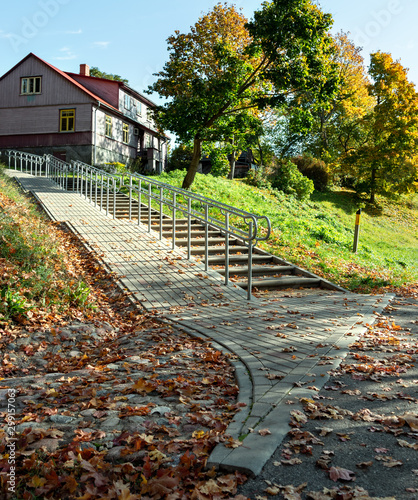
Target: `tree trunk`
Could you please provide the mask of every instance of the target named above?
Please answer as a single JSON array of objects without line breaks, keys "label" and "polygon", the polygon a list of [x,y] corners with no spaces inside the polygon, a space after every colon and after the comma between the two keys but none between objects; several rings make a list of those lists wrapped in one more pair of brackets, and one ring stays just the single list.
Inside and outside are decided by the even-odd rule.
[{"label": "tree trunk", "polygon": [[236,158],[236,154],[235,156],[236,151],[234,150],[232,153],[230,161],[230,168],[229,179],[234,179],[235,174]]},{"label": "tree trunk", "polygon": [[194,137],[194,143],[193,154],[191,162],[186,175],[183,181],[182,186],[183,189],[189,189],[193,182],[200,162],[202,154],[202,140],[198,137]]}]

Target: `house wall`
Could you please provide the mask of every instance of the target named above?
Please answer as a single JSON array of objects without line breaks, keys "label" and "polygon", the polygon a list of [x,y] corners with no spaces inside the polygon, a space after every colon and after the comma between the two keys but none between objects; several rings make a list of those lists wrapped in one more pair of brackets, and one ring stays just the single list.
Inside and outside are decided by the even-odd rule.
[{"label": "house wall", "polygon": [[[134,136],[134,126],[130,123],[111,113],[100,108],[95,108],[93,121],[94,119],[96,133],[93,141],[96,153],[95,152],[94,164],[99,165],[104,163],[115,162],[126,163],[136,158],[138,149],[138,142],[139,136]],[[112,120],[112,133],[111,137],[105,136],[106,124],[106,116],[111,116]],[[123,123],[129,124],[129,141],[127,144],[123,143]]]},{"label": "house wall", "polygon": [[[74,103],[86,103],[91,102],[91,98],[69,81],[42,62],[33,57],[29,57],[18,66],[10,73],[5,76],[0,82],[0,108],[34,107],[39,106],[61,105],[65,107]],[[42,76],[42,85],[41,94],[29,95],[20,95],[21,89],[21,78],[29,76]]]},{"label": "house wall", "polygon": [[65,109],[75,109],[75,132],[90,132],[92,128],[91,117],[91,111],[92,107],[91,103],[74,103],[70,104],[48,105],[43,106],[39,105],[33,105],[26,107],[20,107],[0,108],[0,138],[9,136],[26,134],[30,135],[54,133],[59,134],[54,138],[58,143],[63,142],[67,142],[65,136],[75,134],[72,132],[64,132],[60,133],[60,110]]}]

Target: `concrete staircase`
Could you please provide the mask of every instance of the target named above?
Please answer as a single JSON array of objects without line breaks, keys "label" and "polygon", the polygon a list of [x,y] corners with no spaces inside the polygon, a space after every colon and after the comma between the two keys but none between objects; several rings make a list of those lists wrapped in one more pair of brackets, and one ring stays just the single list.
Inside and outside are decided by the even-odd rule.
[{"label": "concrete staircase", "polygon": [[[345,292],[346,290],[287,261],[271,254],[257,247],[253,247],[252,270],[252,283],[253,291],[262,290],[274,290],[290,288],[322,288]],[[231,237],[229,241],[229,279],[237,285],[245,289],[247,288],[248,260],[248,244],[240,239]],[[220,230],[209,225],[208,232],[209,239],[208,258],[209,267],[225,276],[225,237]],[[201,262],[205,263],[205,224],[197,219],[191,219],[191,254]],[[115,197],[116,202],[115,211],[116,218],[129,219],[129,206],[131,211],[131,219],[138,220],[139,202],[132,198],[130,208],[129,197],[122,193],[117,193]],[[151,229],[160,234],[160,212],[154,209],[149,210],[147,205],[141,204],[141,223],[148,225],[151,220]],[[175,220],[175,245],[179,247],[187,247],[188,229],[187,224],[189,220],[180,218]],[[173,221],[168,215],[163,215],[162,222],[162,236],[170,240],[173,236]],[[114,198],[112,193],[107,204],[105,195],[103,198],[103,209],[108,209],[111,215],[114,211]],[[92,203],[96,203],[96,191],[93,187],[92,194]],[[102,199],[99,189],[97,195],[97,204],[100,205]],[[67,188],[72,190],[71,181]]]}]

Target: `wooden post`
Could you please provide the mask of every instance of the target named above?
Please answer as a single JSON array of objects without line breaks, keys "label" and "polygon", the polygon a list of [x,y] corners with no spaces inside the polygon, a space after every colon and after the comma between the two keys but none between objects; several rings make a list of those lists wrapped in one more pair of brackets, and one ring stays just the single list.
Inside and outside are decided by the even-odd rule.
[{"label": "wooden post", "polygon": [[361,214],[361,208],[356,212],[356,216],[355,229],[354,236],[353,253],[357,253],[359,237],[360,222]]}]

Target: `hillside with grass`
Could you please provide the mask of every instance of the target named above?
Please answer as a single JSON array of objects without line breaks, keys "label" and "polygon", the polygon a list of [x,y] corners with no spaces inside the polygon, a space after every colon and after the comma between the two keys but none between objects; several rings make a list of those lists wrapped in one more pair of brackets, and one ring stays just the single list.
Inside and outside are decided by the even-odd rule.
[{"label": "hillside with grass", "polygon": [[[379,197],[376,204],[369,204],[358,197],[353,191],[338,189],[323,193],[313,192],[309,201],[302,201],[276,190],[262,189],[247,185],[241,180],[228,180],[223,178],[197,174],[191,190],[224,203],[271,218],[272,232],[268,241],[259,245],[264,249],[300,266],[350,290],[363,293],[388,290],[418,282],[418,196],[399,199],[395,201]],[[180,187],[185,171],[174,171],[155,177],[160,181]],[[356,210],[363,206],[361,219],[359,248],[357,254],[352,253]]]}]

